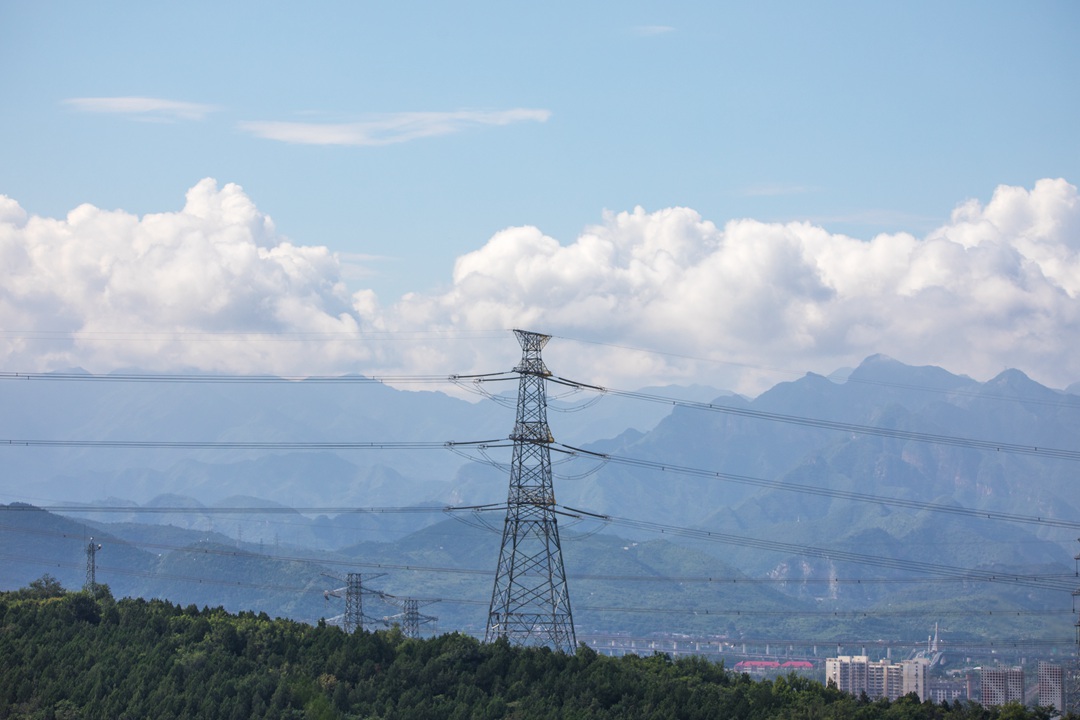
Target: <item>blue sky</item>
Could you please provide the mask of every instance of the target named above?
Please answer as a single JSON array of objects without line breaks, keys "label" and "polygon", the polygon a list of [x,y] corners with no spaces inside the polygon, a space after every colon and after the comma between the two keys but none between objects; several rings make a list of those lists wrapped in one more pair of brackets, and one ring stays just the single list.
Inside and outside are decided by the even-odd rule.
[{"label": "blue sky", "polygon": [[[437,295],[455,289],[454,262],[482,248],[503,229],[532,226],[566,246],[612,214],[686,207],[718,227],[744,217],[763,223],[807,222],[828,232],[868,241],[879,233],[909,233],[922,239],[948,223],[955,207],[973,198],[988,204],[998,185],[1032,189],[1041,178],[1080,179],[1079,3],[1029,2],[495,3],[240,2],[92,3],[6,1],[0,8],[0,88],[5,104],[0,117],[0,191],[30,216],[61,218],[82,203],[139,216],[181,211],[186,192],[205,178],[239,185],[259,212],[273,219],[276,242],[329,248],[349,293],[368,290],[386,307],[406,293]],[[597,335],[602,341],[649,343],[657,338]]]}]

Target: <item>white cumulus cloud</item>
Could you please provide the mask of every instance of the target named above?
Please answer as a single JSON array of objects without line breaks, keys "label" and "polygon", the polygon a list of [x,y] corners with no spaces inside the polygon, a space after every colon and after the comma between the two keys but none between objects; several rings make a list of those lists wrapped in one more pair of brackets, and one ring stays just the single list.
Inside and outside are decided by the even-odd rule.
[{"label": "white cumulus cloud", "polygon": [[326,247],[300,247],[277,235],[270,218],[260,212],[237,184],[220,187],[209,178],[189,189],[183,210],[139,217],[122,211],[106,211],[86,204],[74,209],[63,219],[29,217],[8,198],[0,198],[0,263],[6,271],[0,301],[0,361],[6,368],[36,370],[73,366],[102,370],[128,366],[158,369],[189,367],[244,372],[263,366],[268,372],[296,372],[298,363],[328,369],[342,358],[333,347],[297,358],[298,344],[273,341],[283,334],[355,332],[358,320],[353,302],[340,279],[338,261]]},{"label": "white cumulus cloud", "polygon": [[575,347],[568,360],[582,379],[624,385],[644,381],[699,380],[752,392],[777,379],[767,368],[827,372],[880,351],[912,364],[939,364],[950,370],[986,378],[1007,367],[1018,367],[1045,382],[1063,385],[1080,379],[1080,259],[1080,201],[1076,188],[1063,180],[1042,180],[1032,189],[1000,186],[986,206],[971,200],[958,208],[948,223],[922,238],[907,234],[885,234],[865,240],[835,234],[809,223],[779,224],[737,219],[720,228],[688,208],[613,213],[566,246],[531,227],[508,228],[456,262],[452,286],[445,294],[407,296],[394,311],[411,324],[465,328],[519,326],[616,345],[666,350],[669,356],[635,354],[620,348]]},{"label": "white cumulus cloud", "polygon": [[190,190],[182,211],[140,216],[83,205],[61,220],[28,216],[13,199],[0,197],[0,264],[5,270],[0,302],[0,366],[11,371],[80,366],[99,371],[132,366],[163,370],[189,368],[234,372],[410,374],[463,373],[510,369],[519,352],[507,329],[517,327],[562,336],[544,350],[549,366],[560,375],[619,388],[670,382],[702,382],[752,393],[790,376],[774,372],[830,371],[880,351],[910,364],[935,364],[985,380],[1008,366],[1020,368],[1042,382],[1063,387],[1080,376],[1080,193],[1065,180],[1041,180],[1032,189],[1000,186],[986,204],[973,200],[960,204],[948,222],[924,236],[900,233],[861,239],[840,235],[808,222],[765,223],[745,218],[718,225],[688,208],[613,212],[566,244],[533,227],[508,227],[457,260],[446,291],[414,292],[387,304],[368,289],[350,294],[345,287],[351,260],[326,248],[298,245],[277,234],[271,222],[236,185],[219,186],[208,178]]}]

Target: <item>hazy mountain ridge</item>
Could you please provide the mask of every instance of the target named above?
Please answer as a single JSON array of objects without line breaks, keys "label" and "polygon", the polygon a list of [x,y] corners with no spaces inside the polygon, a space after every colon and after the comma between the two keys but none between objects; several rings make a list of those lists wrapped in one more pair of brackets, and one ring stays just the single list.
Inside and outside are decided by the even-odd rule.
[{"label": "hazy mountain ridge", "polygon": [[[1065,449],[1080,448],[1080,397],[1041,386],[1013,369],[983,383],[933,367],[913,368],[883,356],[872,356],[839,382],[813,373],[776,386],[755,399],[726,395],[710,400],[716,406],[782,415],[787,421],[645,403],[659,420],[620,411],[627,399],[606,397],[594,408],[548,415],[555,438],[572,444],[593,435],[583,446],[613,455],[776,482],[977,510],[1073,520],[1080,518],[1074,487],[1076,461],[970,447],[964,438]],[[103,533],[116,521],[126,521],[125,533],[144,542],[155,534],[144,525],[166,521],[216,540],[260,550],[282,547],[309,548],[345,560],[443,566],[493,567],[498,535],[478,539],[467,526],[439,524],[441,513],[224,515],[190,509],[272,503],[289,507],[345,508],[498,503],[506,499],[506,468],[470,462],[440,450],[270,453],[244,452],[5,448],[15,459],[2,470],[6,489],[51,496],[130,498],[101,502],[124,510],[86,514]],[[955,568],[987,568],[1010,574],[1071,574],[1076,531],[1035,523],[1005,523],[974,516],[861,502],[725,480],[579,460],[564,465],[556,453],[556,495],[561,503],[604,514],[720,533]],[[436,393],[414,393],[381,386],[312,387],[306,395],[302,384],[250,386],[134,387],[118,393],[117,384],[101,383],[67,394],[77,383],[39,383],[16,391],[1,382],[0,428],[55,437],[168,438],[172,420],[179,419],[175,437],[316,440],[345,437],[432,440],[435,433],[505,438],[513,411],[494,403],[472,404]],[[773,598],[845,611],[903,604],[922,607],[957,602],[954,585],[906,581],[901,570],[731,544],[670,537],[667,565],[685,565],[687,551],[716,559],[727,572],[777,581]],[[1070,599],[1021,587],[978,587],[971,591],[985,605],[1053,609]],[[391,592],[431,592],[434,587],[483,605],[490,590],[484,582],[431,577],[390,579]],[[602,536],[564,546],[570,573],[592,566],[597,576],[629,550],[608,549]],[[938,443],[827,429],[802,422],[806,418],[941,436]],[[627,594],[654,603],[681,595],[585,583],[582,590],[615,605]],[[728,597],[705,585],[687,596],[703,607],[743,605],[746,592]],[[652,542],[657,536],[617,525],[605,528],[619,548]],[[241,592],[235,602],[269,602],[281,612],[302,614],[283,600]],[[181,508],[173,515],[141,513],[129,500]],[[590,430],[588,415],[604,405],[616,409]],[[822,583],[828,577],[880,579],[879,584]],[[173,558],[174,575],[199,571],[189,560]],[[599,614],[582,618],[596,623],[643,622]],[[597,440],[618,416],[641,427],[623,426]],[[674,628],[685,617],[650,619]],[[32,403],[28,390],[45,390],[42,403]],[[595,558],[578,547],[607,548]],[[568,536],[598,528],[565,527]],[[501,528],[501,516],[492,512],[488,523]],[[246,574],[218,568],[220,578]],[[50,426],[49,413],[63,418]]]}]

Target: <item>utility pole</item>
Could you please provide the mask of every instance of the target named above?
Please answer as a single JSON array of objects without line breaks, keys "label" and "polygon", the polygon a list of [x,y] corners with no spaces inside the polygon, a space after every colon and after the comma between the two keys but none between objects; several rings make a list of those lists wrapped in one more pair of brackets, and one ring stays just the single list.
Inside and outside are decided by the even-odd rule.
[{"label": "utility pole", "polygon": [[103,548],[100,543],[95,543],[92,536],[89,543],[86,548],[87,561],[86,568],[86,577],[84,589],[92,594],[96,594],[97,583],[96,582],[96,553]]},{"label": "utility pole", "polygon": [[486,643],[504,637],[516,645],[546,645],[568,653],[574,653],[576,641],[558,530],[551,471],[550,446],[554,441],[547,423],[546,380],[551,374],[542,361],[541,351],[551,336],[520,330],[513,330],[523,350],[521,362],[514,370],[520,376],[515,426],[510,438],[513,442],[508,499],[502,540],[485,636]]}]

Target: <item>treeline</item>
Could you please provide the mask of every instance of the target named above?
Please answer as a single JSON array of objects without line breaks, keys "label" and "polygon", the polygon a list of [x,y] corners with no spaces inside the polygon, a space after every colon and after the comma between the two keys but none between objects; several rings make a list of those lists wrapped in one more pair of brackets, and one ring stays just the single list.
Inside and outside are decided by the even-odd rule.
[{"label": "treeline", "polygon": [[304,624],[253,613],[230,614],[221,609],[182,607],[162,600],[113,599],[108,591],[68,593],[47,577],[18,592],[0,593],[0,718],[424,718],[744,718],[748,719],[881,718],[901,720],[1050,718],[1046,711],[1015,706],[987,709],[973,703],[934,704],[907,697],[894,702],[859,699],[794,675],[764,682],[725,670],[722,664],[691,657],[673,660],[665,656],[607,658],[583,646],[572,656],[540,648],[513,648],[503,641],[488,645],[458,633],[425,640],[407,639],[397,630],[348,634],[333,626]]}]

